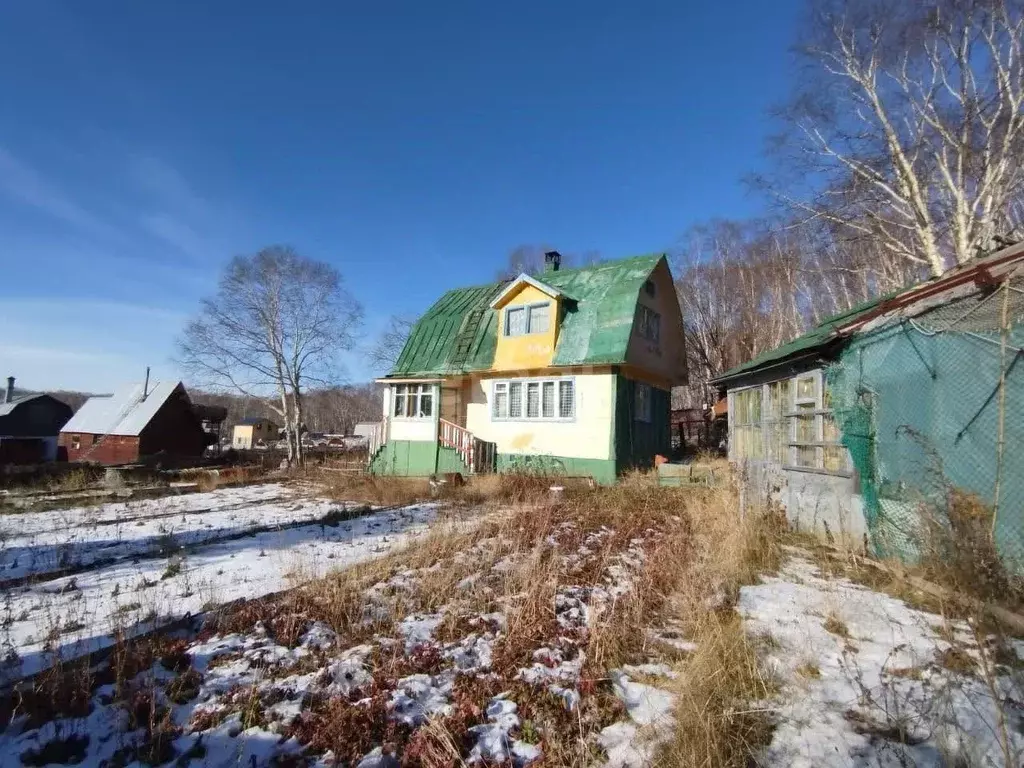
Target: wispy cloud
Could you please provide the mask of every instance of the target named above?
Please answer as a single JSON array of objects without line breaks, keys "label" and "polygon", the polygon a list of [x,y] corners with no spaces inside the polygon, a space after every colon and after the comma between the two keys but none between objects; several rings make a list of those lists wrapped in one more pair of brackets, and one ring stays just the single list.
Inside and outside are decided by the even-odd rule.
[{"label": "wispy cloud", "polygon": [[227,248],[224,233],[231,228],[233,217],[223,205],[214,203],[199,193],[180,171],[160,158],[149,154],[135,154],[130,157],[128,167],[130,180],[146,197],[142,204],[146,209],[137,219],[144,230],[186,255],[199,260],[206,260],[213,256],[222,255]]},{"label": "wispy cloud", "polygon": [[33,167],[16,157],[4,148],[0,146],[0,188],[7,197],[33,208],[74,227],[107,237],[119,237],[118,231],[89,211],[49,181]]}]

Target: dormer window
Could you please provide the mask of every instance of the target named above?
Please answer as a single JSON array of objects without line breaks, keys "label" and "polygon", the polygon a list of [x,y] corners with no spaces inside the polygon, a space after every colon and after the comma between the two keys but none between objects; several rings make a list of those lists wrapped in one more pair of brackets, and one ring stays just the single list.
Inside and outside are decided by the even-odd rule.
[{"label": "dormer window", "polygon": [[550,329],[550,322],[551,306],[550,302],[541,303],[507,308],[505,312],[505,320],[504,335],[508,337],[545,333]]}]

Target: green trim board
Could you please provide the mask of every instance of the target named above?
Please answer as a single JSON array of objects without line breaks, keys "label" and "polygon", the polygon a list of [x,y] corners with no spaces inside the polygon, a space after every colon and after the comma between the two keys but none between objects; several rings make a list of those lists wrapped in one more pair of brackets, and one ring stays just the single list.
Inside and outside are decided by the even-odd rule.
[{"label": "green trim board", "polygon": [[[543,283],[562,292],[563,311],[552,366],[617,364],[625,362],[640,292],[654,270],[666,258],[662,253],[597,264],[577,269],[544,272]],[[399,358],[388,377],[455,375],[491,369],[497,341],[498,312],[489,306],[510,284],[506,281],[448,291],[415,324]]]},{"label": "green trim board", "polygon": [[613,484],[617,477],[615,460],[590,459],[536,454],[523,454],[497,453],[497,472],[502,473],[520,473],[559,476],[592,477],[597,482],[606,485]]}]

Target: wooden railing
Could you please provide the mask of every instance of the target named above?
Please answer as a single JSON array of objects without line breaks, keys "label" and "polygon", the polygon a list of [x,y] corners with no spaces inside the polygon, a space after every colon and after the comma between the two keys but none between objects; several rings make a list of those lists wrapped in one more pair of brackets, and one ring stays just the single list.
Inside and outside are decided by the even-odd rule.
[{"label": "wooden railing", "polygon": [[387,420],[386,418],[374,426],[368,437],[368,464],[372,462],[374,458],[386,441],[387,437]]},{"label": "wooden railing", "polygon": [[477,439],[466,429],[452,422],[439,418],[439,443],[443,446],[454,449],[460,456],[471,474],[476,471],[475,443]]}]

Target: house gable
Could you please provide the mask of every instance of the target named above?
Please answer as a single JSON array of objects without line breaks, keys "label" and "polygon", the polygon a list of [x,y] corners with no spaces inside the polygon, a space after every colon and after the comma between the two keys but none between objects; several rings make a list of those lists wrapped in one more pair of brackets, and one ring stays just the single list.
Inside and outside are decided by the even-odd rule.
[{"label": "house gable", "polygon": [[663,260],[653,270],[638,292],[626,356],[626,363],[629,367],[669,386],[677,386],[687,383],[687,371],[683,320],[677,294],[667,262]]},{"label": "house gable", "polygon": [[[532,287],[541,293],[552,299],[556,299],[562,297],[562,291],[544,282],[525,273],[522,273],[514,280],[492,300],[490,305],[492,309],[499,309],[514,301],[521,291],[528,287]],[[549,273],[556,274],[556,272]]]},{"label": "house gable", "polygon": [[[557,343],[559,323],[561,315],[561,292],[553,294],[531,280],[514,282],[513,289],[502,294],[496,330],[497,338],[492,370],[501,371],[546,368],[551,365]],[[516,328],[524,332],[516,334]]]}]

